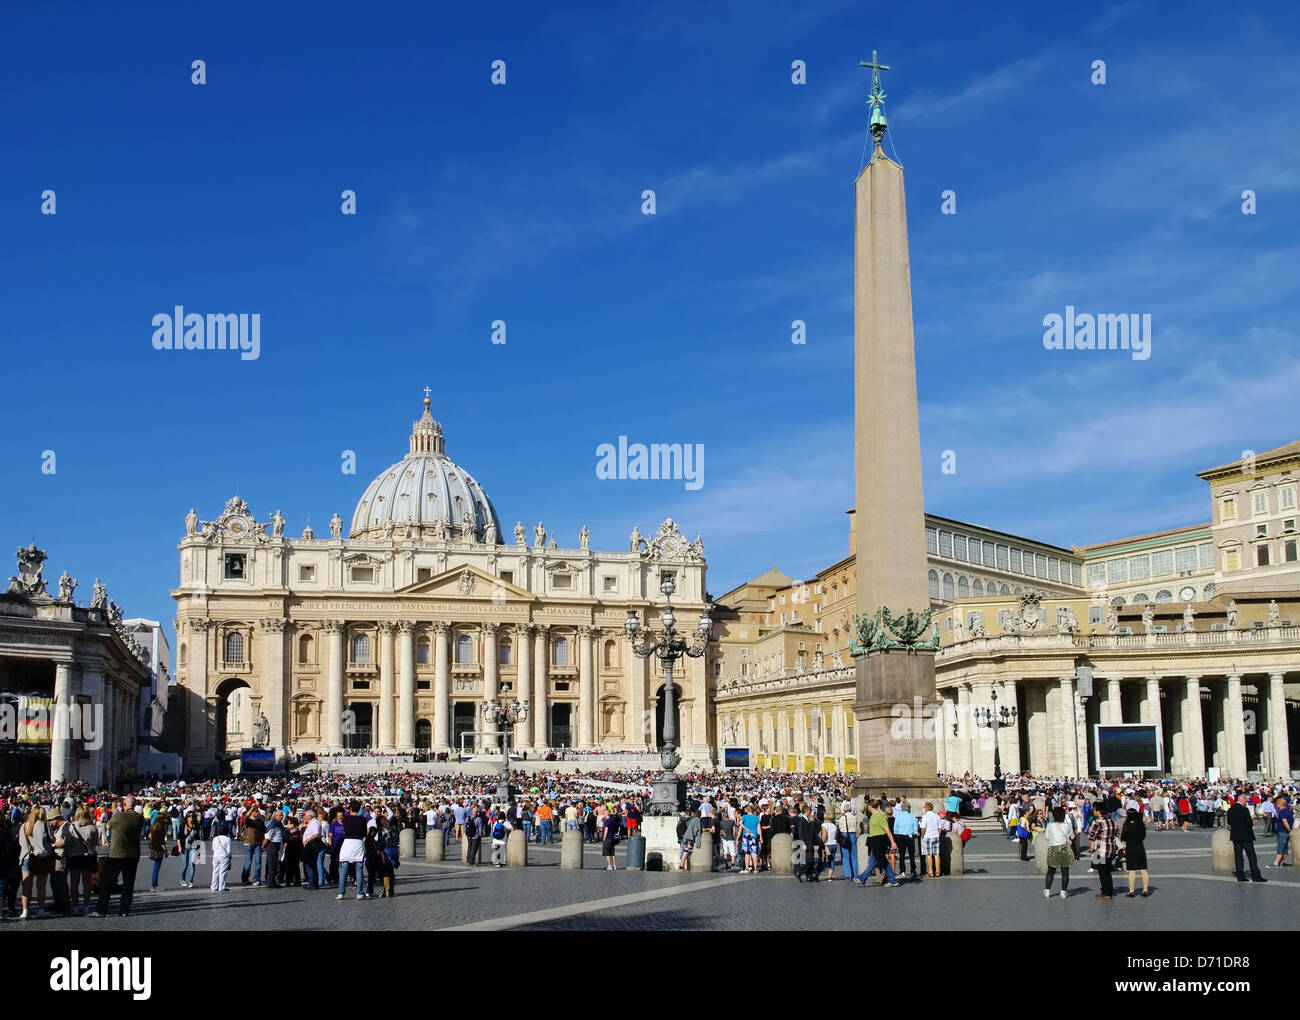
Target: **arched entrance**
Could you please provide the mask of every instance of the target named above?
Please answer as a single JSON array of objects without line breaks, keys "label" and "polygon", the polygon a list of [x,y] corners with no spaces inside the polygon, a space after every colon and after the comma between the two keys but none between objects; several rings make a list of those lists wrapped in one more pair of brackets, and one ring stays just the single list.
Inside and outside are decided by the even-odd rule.
[{"label": "arched entrance", "polygon": [[252,729],[255,718],[252,708],[250,684],[239,678],[227,678],[219,683],[215,691],[216,710],[214,746],[219,756],[224,753],[237,757],[241,748],[251,746],[253,735]]},{"label": "arched entrance", "polygon": [[[655,748],[661,748],[664,743],[663,735],[665,711],[665,696],[666,684],[660,686],[656,692],[655,723]],[[677,711],[676,743],[679,748],[682,744],[682,738],[680,708],[682,692],[680,685],[674,683],[673,688],[674,703]]]},{"label": "arched entrance", "polygon": [[416,721],[415,730],[415,745],[418,750],[427,750],[431,748],[431,741],[432,727],[430,721],[426,719],[420,719]]}]

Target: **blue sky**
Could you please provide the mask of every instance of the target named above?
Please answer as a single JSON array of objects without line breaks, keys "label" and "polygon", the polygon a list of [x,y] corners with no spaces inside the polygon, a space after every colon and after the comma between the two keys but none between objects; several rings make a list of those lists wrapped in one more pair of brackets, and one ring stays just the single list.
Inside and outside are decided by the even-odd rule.
[{"label": "blue sky", "polygon": [[[1208,492],[1195,471],[1300,437],[1296,305],[1300,260],[1297,21],[1287,6],[1144,3],[1045,5],[774,3],[740,3],[412,5],[226,4],[200,12],[172,5],[8,4],[0,13],[3,158],[0,169],[0,287],[8,411],[0,454],[0,540],[46,548],[50,580],[69,568],[85,601],[97,575],[128,613],[171,621],[185,511],[213,519],[237,492],[263,521],[280,507],[291,535],[350,513],[369,479],[400,458],[427,384],[452,457],[485,485],[506,527],[541,520],[566,545],[589,523],[595,548],[615,549],[668,516],[704,539],[715,595],[776,563],[802,577],[845,555],[852,490],[852,183],[861,164],[870,79],[857,62],[880,50],[891,130],[885,148],[906,167],[926,505],[933,512],[1068,546],[1208,520]],[[260,313],[261,357],[153,350],[151,317],[180,303],[190,311]],[[1065,308],[1153,315],[1153,354],[1044,351],[1042,317]],[[703,443],[705,483],[598,480],[595,449],[622,434],[633,442]],[[342,189],[356,190],[358,215],[340,214]],[[206,60],[207,84],[190,84],[192,60]],[[943,190],[957,192],[957,215],[940,214]],[[644,188],[656,190],[657,215],[641,215]],[[807,322],[807,344],[790,343],[792,320]],[[57,192],[56,215],[39,212],[45,188]],[[340,472],[342,450],[356,451],[357,474]],[[793,60],[806,61],[807,85],[791,84]],[[1246,188],[1257,191],[1257,214],[1240,213]],[[1091,84],[1093,60],[1106,61],[1106,85]],[[495,319],[507,322],[507,343],[489,342]],[[489,82],[496,59],[506,61],[506,85]],[[943,450],[956,452],[956,474],[940,472]],[[42,451],[55,450],[56,473],[42,474]]]}]

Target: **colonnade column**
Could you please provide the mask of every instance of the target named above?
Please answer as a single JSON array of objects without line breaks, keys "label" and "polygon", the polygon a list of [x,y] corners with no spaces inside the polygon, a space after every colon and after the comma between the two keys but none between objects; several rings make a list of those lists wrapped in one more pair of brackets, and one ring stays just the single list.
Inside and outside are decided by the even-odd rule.
[{"label": "colonnade column", "polygon": [[579,681],[580,687],[578,739],[578,747],[585,749],[593,747],[595,743],[595,680],[593,631],[591,627],[583,626],[578,628],[580,643],[580,674]]},{"label": "colonnade column", "polygon": [[1019,722],[1023,711],[1020,706],[1018,685],[1014,680],[1008,681],[1004,680],[997,682],[999,714],[1004,706],[1009,714],[1013,709],[1016,714],[1015,718],[1009,721],[1007,726],[999,730],[999,748],[1003,773],[1017,773],[1022,771]]},{"label": "colonnade column", "polygon": [[325,717],[322,722],[321,733],[321,742],[328,752],[342,749],[343,690],[344,680],[344,621],[328,620],[322,622],[322,629],[328,634],[329,659],[325,708]]},{"label": "colonnade column", "polygon": [[515,639],[514,644],[517,660],[517,678],[518,688],[517,697],[519,701],[528,703],[529,707],[528,721],[515,725],[512,737],[512,746],[521,748],[532,747],[532,742],[530,738],[533,716],[536,706],[533,702],[531,667],[532,656],[531,643],[532,628],[530,624],[516,624],[515,629]]},{"label": "colonnade column", "polygon": [[[188,731],[187,748],[191,753],[207,751],[215,747],[214,735],[209,732],[207,705],[208,691],[208,633],[214,622],[206,619],[191,619],[189,628],[190,644],[187,660],[188,686],[192,696]],[[105,718],[110,716],[110,703],[105,689],[103,702]],[[112,756],[100,754],[110,769],[114,764]]]},{"label": "colonnade column", "polygon": [[1060,712],[1059,727],[1062,771],[1072,778],[1079,778],[1081,763],[1079,749],[1075,694],[1075,676],[1072,674],[1059,678]]},{"label": "colonnade column", "polygon": [[1205,765],[1204,736],[1200,694],[1200,676],[1187,676],[1186,681],[1186,692],[1184,700],[1182,718],[1184,760],[1182,764],[1190,777],[1203,777],[1206,773]]},{"label": "colonnade column", "polygon": [[1242,696],[1242,678],[1240,674],[1229,674],[1226,679],[1226,691],[1224,705],[1224,726],[1227,742],[1226,771],[1230,778],[1244,779],[1248,768],[1246,755],[1244,721],[1244,710]]},{"label": "colonnade column", "polygon": [[432,749],[436,752],[451,752],[451,722],[449,645],[450,625],[443,621],[435,621],[432,626],[435,651],[434,714],[432,734]]},{"label": "colonnade column", "polygon": [[1290,780],[1290,763],[1289,736],[1286,715],[1285,692],[1285,676],[1282,672],[1269,673],[1268,728],[1270,744],[1269,753],[1269,766],[1272,776]]},{"label": "colonnade column", "polygon": [[50,763],[50,778],[52,782],[63,782],[69,779],[71,740],[70,712],[75,700],[72,696],[71,685],[71,662],[57,662],[53,695],[53,711],[49,723],[51,740]]},{"label": "colonnade column", "polygon": [[411,621],[399,621],[397,625],[398,639],[398,701],[397,746],[403,750],[414,749],[414,731],[416,711],[415,684],[414,625]]},{"label": "colonnade column", "polygon": [[533,709],[530,717],[533,721],[534,746],[541,752],[550,747],[549,690],[549,625],[536,625],[533,642],[535,667]]},{"label": "colonnade column", "polygon": [[987,780],[993,776],[994,766],[993,733],[991,728],[975,725],[974,711],[993,708],[991,679],[977,678],[971,682],[972,737],[972,760],[971,767],[972,775],[977,775]]},{"label": "colonnade column", "polygon": [[1122,713],[1122,696],[1119,679],[1107,678],[1101,681],[1103,686],[1104,696],[1101,706],[1100,721],[1104,724],[1118,724],[1123,722]]},{"label": "colonnade column", "polygon": [[957,722],[958,726],[956,767],[955,772],[958,776],[968,773],[973,773],[973,756],[971,726],[973,720],[969,685],[961,683],[958,688]]},{"label": "colonnade column", "polygon": [[[104,742],[107,711],[105,704],[105,685],[102,665],[98,662],[82,665],[81,693],[90,697],[92,720],[96,740],[88,742],[87,749],[89,756],[86,763],[80,770],[79,778],[96,788],[103,782],[104,758]],[[97,744],[93,749],[88,745],[92,743]]]},{"label": "colonnade column", "polygon": [[947,756],[947,739],[951,699],[946,695],[941,695],[935,722],[936,766],[937,772],[944,775],[948,774]]},{"label": "colonnade column", "polygon": [[[378,746],[380,750],[391,751],[395,749],[395,697],[394,686],[395,674],[394,661],[396,657],[394,629],[393,623],[389,621],[379,621],[378,626],[380,638],[380,691],[378,733]],[[407,710],[408,706],[404,702],[403,711]]]}]

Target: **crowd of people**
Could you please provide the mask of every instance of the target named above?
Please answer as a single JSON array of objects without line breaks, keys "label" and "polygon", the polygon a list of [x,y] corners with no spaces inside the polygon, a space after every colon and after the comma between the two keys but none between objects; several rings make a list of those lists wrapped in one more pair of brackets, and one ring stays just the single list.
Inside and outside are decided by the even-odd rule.
[{"label": "crowd of people", "polygon": [[[657,769],[604,767],[596,770],[514,770],[508,795],[492,777],[387,771],[362,774],[252,775],[219,779],[155,781],[122,796],[76,783],[41,783],[0,787],[0,918],[107,914],[116,893],[118,914],[131,913],[141,859],[150,860],[148,893],[195,888],[198,864],[210,863],[210,892],[229,890],[236,867],[242,886],[333,891],[336,899],[395,896],[403,829],[427,839],[465,840],[467,864],[504,866],[507,838],[517,828],[531,843],[554,844],[565,831],[578,830],[588,843],[600,843],[605,870],[617,870],[617,846],[640,831]],[[1060,896],[1068,894],[1071,867],[1087,852],[1090,871],[1099,875],[1102,899],[1113,896],[1113,871],[1127,870],[1129,896],[1150,895],[1145,844],[1148,825],[1160,832],[1222,826],[1230,830],[1239,881],[1264,881],[1253,849],[1256,819],[1277,839],[1273,867],[1287,867],[1294,791],[1291,785],[1077,780],[1013,775],[998,785],[975,777],[940,777],[949,795],[916,805],[905,798],[854,800],[851,775],[697,770],[686,774],[688,796],[677,825],[680,866],[759,873],[772,871],[776,836],[791,836],[792,867],[801,882],[839,881],[864,887],[876,877],[886,889],[946,875],[952,842],[971,839],[970,816],[998,818],[1024,861],[1038,839],[1046,843],[1046,897],[1060,874]],[[713,860],[701,862],[696,851],[706,831],[712,836]]]}]

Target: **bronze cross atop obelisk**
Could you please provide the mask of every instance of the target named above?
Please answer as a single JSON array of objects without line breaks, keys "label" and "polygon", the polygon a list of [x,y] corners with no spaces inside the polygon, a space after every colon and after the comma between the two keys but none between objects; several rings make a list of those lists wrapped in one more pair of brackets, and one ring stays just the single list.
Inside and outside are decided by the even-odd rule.
[{"label": "bronze cross atop obelisk", "polygon": [[873,82],[871,94],[868,101],[872,109],[870,123],[870,130],[878,148],[887,128],[887,123],[883,107],[883,102],[886,97],[880,86],[879,72],[883,70],[888,71],[891,67],[879,63],[877,51],[873,51],[873,57],[871,62],[860,62],[860,66],[864,68],[871,68],[873,72]]}]

